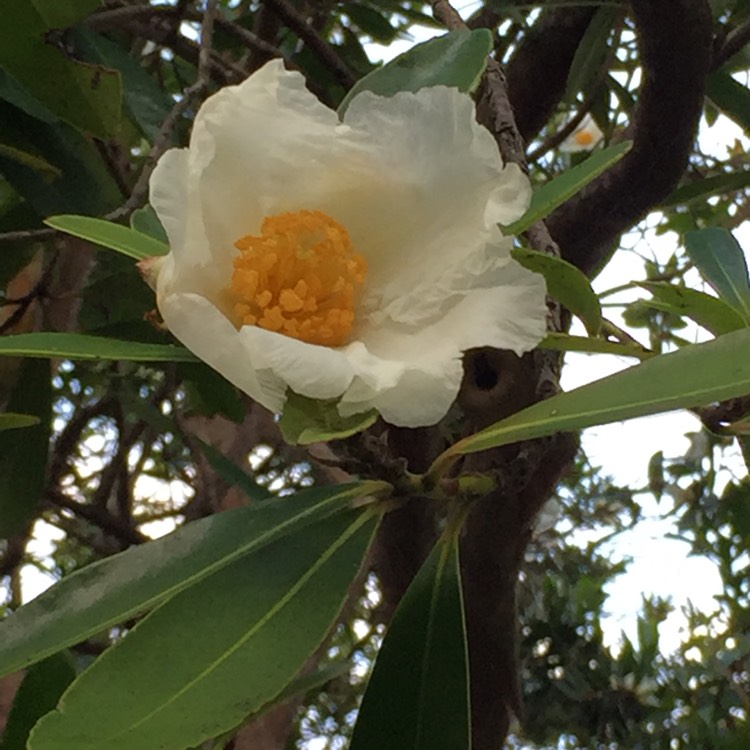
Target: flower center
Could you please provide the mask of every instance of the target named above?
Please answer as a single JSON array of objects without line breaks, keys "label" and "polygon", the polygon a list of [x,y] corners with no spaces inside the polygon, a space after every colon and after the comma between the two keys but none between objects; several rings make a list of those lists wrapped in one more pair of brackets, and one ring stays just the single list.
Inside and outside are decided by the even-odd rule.
[{"label": "flower center", "polygon": [[342,225],[320,211],[303,210],[265,217],[260,236],[244,236],[234,243],[241,253],[235,260],[230,290],[235,313],[242,325],[254,325],[310,343],[338,347],[346,343],[354,323],[355,291],[363,284],[367,271],[366,260],[354,251],[348,232]]},{"label": "flower center", "polygon": [[591,145],[594,139],[592,132],[585,130],[581,130],[576,134],[575,138],[577,143],[582,146]]}]

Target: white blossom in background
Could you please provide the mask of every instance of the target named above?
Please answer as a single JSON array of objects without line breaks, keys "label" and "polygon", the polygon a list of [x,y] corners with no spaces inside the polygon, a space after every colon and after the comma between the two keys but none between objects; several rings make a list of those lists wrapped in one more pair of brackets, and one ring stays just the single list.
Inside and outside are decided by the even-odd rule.
[{"label": "white blossom in background", "polygon": [[571,153],[592,150],[603,139],[604,135],[600,128],[590,115],[586,115],[578,127],[561,143],[560,148],[561,152]]},{"label": "white blossom in background", "polygon": [[453,88],[436,87],[386,98],[364,92],[353,99],[342,121],[305,89],[303,77],[272,61],[238,86],[225,88],[207,100],[196,116],[189,148],[171,150],[162,157],[151,178],[151,202],[167,232],[171,250],[165,258],[153,261],[147,271],[157,292],[157,306],[167,326],[186,347],[269,410],[282,412],[288,389],[315,399],[336,399],[342,417],[375,409],[390,423],[411,427],[433,424],[446,414],[457,394],[462,376],[462,351],[487,345],[522,353],[531,350],[545,334],[545,285],[542,277],[524,269],[509,257],[514,242],[497,228],[517,220],[528,209],[530,182],[515,165],[503,166],[492,136],[476,123],[472,99]]}]

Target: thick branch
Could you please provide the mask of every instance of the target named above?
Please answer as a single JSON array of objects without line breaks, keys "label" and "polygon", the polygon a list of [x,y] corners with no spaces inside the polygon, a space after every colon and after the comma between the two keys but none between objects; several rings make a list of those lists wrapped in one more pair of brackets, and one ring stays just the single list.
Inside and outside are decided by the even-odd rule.
[{"label": "thick branch", "polygon": [[593,6],[574,8],[563,6],[547,10],[528,33],[508,65],[507,72],[509,96],[513,105],[517,127],[524,140],[528,142],[539,132],[554,112],[564,92],[570,67],[581,40],[596,10]]},{"label": "thick branch", "polygon": [[560,246],[564,257],[589,274],[593,274],[604,265],[613,252],[619,235],[638,221],[674,189],[683,173],[693,144],[702,109],[707,75],[711,67],[712,51],[712,16],[706,0],[633,0],[632,4],[643,65],[644,79],[632,130],[633,148],[623,160],[554,213],[546,223]]}]

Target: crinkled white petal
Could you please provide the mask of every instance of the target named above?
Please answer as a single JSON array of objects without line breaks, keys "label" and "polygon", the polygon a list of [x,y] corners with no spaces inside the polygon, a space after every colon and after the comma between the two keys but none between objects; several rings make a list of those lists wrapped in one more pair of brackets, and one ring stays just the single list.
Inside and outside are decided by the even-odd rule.
[{"label": "crinkled white petal", "polygon": [[[392,373],[390,362],[400,362],[402,370],[396,382],[369,392],[360,386],[355,390],[358,379],[356,375],[351,389],[344,394],[338,409],[345,416],[375,407],[387,421],[397,425],[411,427],[435,423],[445,414],[458,393],[462,376],[461,354],[468,349],[484,346],[513,350],[519,355],[533,348],[545,334],[545,280],[512,261],[496,271],[495,286],[473,290],[463,297],[434,324],[416,329],[387,326],[373,327],[361,332],[361,340],[371,357],[382,360],[382,366]],[[374,370],[371,360],[370,373]]]},{"label": "crinkled white petal", "polygon": [[[262,404],[277,412],[283,407],[287,387],[312,398],[341,398],[339,409],[343,415],[375,408],[391,423],[412,426],[431,424],[443,417],[457,393],[461,378],[461,352],[470,347],[488,345],[528,352],[544,334],[544,281],[511,261],[512,240],[503,236],[496,225],[513,223],[527,210],[531,194],[528,180],[515,165],[503,166],[492,136],[476,123],[471,99],[453,88],[435,87],[385,98],[366,92],[353,99],[343,122],[305,89],[303,78],[274,60],[237,87],[225,88],[205,102],[196,118],[189,150],[171,150],[161,160],[151,179],[152,203],[169,233],[171,252],[159,269],[156,298],[166,323],[182,343]],[[337,349],[312,345],[253,326],[234,327],[228,294],[237,238],[258,232],[265,216],[305,209],[322,211],[347,227],[356,250],[367,258],[368,274],[352,343]]]},{"label": "crinkled white petal", "polygon": [[284,381],[271,373],[264,372],[258,363],[258,353],[245,346],[236,329],[222,313],[206,298],[194,293],[181,293],[159,295],[158,300],[159,310],[167,326],[179,341],[197,356],[219,372],[238,388],[273,412],[280,412],[286,399]]},{"label": "crinkled white petal", "polygon": [[296,392],[312,398],[325,399],[338,397],[347,389],[354,375],[353,368],[341,350],[309,344],[253,326],[246,326],[237,330],[210,301],[198,295],[187,293],[179,293],[160,298],[159,308],[166,324],[173,333],[186,347],[221,373],[232,383],[271,410],[280,411],[286,399],[286,388],[290,387]]}]

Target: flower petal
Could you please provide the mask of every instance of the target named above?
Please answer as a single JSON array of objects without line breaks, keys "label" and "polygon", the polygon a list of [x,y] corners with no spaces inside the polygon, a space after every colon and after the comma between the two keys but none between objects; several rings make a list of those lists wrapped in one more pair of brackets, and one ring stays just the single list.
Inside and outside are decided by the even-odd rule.
[{"label": "flower petal", "polygon": [[168,328],[185,347],[220,373],[241,390],[270,410],[280,412],[286,399],[286,387],[285,382],[268,370],[257,367],[259,353],[251,348],[225,316],[207,299],[197,294],[184,292],[160,296],[158,302],[159,310]]},{"label": "flower petal", "polygon": [[[545,334],[545,284],[543,278],[512,261],[494,272],[493,286],[471,290],[436,322],[429,326],[415,329],[383,325],[362,331],[361,339],[369,354],[368,377],[378,385],[367,391],[355,376],[353,387],[343,396],[339,409],[343,416],[375,407],[387,421],[400,426],[414,427],[437,423],[447,411],[457,395],[462,377],[461,353],[471,348],[485,346],[512,350],[519,355],[532,349]],[[373,376],[379,367],[389,375],[378,382]],[[392,367],[395,362],[400,363],[400,372]],[[365,358],[354,361],[355,369]]]}]

